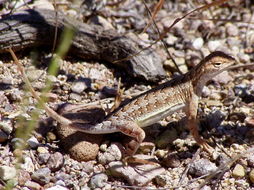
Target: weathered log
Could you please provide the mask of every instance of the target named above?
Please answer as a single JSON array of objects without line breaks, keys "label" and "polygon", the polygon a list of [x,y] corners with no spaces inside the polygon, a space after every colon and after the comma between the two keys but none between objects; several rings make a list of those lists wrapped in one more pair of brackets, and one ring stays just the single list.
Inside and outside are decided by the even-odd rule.
[{"label": "weathered log", "polygon": [[[101,26],[95,25],[89,25],[67,17],[61,12],[58,13],[57,22],[55,17],[56,15],[54,11],[41,9],[30,9],[15,13],[0,20],[0,53],[5,53],[10,46],[16,51],[23,49],[27,47],[32,47],[44,45],[52,47],[54,39],[56,25],[59,31],[58,38],[65,27],[70,27],[74,29],[75,33],[70,50],[69,54],[74,55],[87,60],[90,59],[109,62],[114,64],[114,61],[119,60],[136,53],[140,51],[141,47],[135,42],[125,36],[117,34],[116,31],[110,30],[104,30]],[[124,68],[131,76],[138,77],[151,81],[157,81],[164,77],[165,77],[165,72],[162,66],[160,57],[155,53],[150,50],[146,50],[126,61],[117,63],[118,68]]]}]

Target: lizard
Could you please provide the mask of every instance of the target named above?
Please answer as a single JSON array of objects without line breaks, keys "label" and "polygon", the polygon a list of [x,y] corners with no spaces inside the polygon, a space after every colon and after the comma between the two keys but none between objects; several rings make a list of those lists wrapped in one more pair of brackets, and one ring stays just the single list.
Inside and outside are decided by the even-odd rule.
[{"label": "lizard", "polygon": [[[157,122],[179,110],[184,110],[187,117],[187,125],[196,142],[205,150],[210,153],[214,151],[198,133],[198,127],[197,114],[199,97],[201,97],[203,87],[205,86],[207,82],[220,73],[231,68],[230,67],[237,61],[232,56],[220,51],[215,51],[204,58],[200,63],[193,67],[190,71],[171,80],[165,82],[133,98],[129,101],[122,105],[106,116],[102,122],[93,124],[76,123],[60,115],[44,103],[43,106],[47,114],[59,123],[63,125],[68,126],[85,133],[96,134],[105,134],[109,133],[120,132],[133,138],[125,149],[128,156],[133,156],[145,138],[145,133],[143,129],[141,129]],[[21,73],[33,96],[39,101],[42,99],[38,96],[26,77],[24,69],[19,63],[15,55],[11,49],[9,49],[10,52]]]}]

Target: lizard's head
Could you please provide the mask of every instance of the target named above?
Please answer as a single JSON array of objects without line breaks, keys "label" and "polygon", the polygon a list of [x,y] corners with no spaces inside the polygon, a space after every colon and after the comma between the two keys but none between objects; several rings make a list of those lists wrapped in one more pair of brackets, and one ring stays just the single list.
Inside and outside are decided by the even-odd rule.
[{"label": "lizard's head", "polygon": [[199,64],[190,71],[190,74],[194,83],[196,83],[195,85],[197,88],[199,93],[201,93],[203,86],[210,80],[215,76],[224,71],[228,69],[236,60],[232,57],[224,53],[219,51],[215,51],[203,59],[200,64]]},{"label": "lizard's head", "polygon": [[207,78],[211,78],[229,68],[236,60],[232,57],[220,51],[216,51],[212,53],[211,54],[204,58],[201,64],[203,68],[202,69],[205,74],[209,77]]}]

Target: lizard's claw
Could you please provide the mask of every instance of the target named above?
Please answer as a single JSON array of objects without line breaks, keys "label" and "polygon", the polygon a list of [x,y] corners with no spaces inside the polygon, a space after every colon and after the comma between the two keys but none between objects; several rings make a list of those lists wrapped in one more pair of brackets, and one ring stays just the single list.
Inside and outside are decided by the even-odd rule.
[{"label": "lizard's claw", "polygon": [[202,148],[204,150],[210,154],[210,156],[211,154],[212,156],[215,151],[215,149],[213,148],[204,141],[201,145],[200,143],[200,145]]}]

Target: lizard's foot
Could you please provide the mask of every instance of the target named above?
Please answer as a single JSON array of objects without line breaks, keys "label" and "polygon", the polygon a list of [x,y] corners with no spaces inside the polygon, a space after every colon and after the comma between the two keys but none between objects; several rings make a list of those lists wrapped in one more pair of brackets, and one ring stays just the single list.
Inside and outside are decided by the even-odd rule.
[{"label": "lizard's foot", "polygon": [[210,156],[211,154],[212,156],[215,151],[214,147],[213,149],[209,144],[206,144],[208,143],[204,141],[204,142],[199,145],[202,147],[203,151],[204,150],[210,154]]}]

